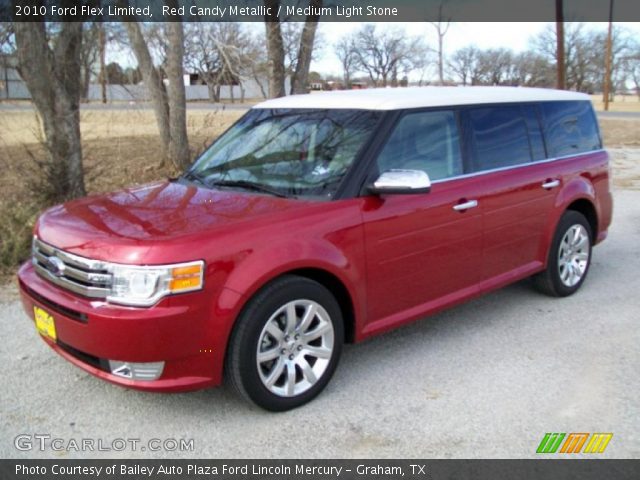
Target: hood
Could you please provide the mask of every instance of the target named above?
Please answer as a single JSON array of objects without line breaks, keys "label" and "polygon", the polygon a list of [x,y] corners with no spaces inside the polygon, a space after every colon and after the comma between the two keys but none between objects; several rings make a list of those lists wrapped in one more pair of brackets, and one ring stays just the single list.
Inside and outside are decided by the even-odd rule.
[{"label": "hood", "polygon": [[97,196],[92,196],[72,201],[49,209],[40,218],[36,227],[36,233],[40,239],[61,249],[92,258],[115,261],[119,255],[113,255],[114,247],[125,245],[131,247],[150,248],[154,245],[165,244],[196,236],[222,229],[227,233],[232,229],[248,222],[254,222],[259,218],[298,208],[309,203],[303,201],[228,190],[211,190],[169,181]]}]

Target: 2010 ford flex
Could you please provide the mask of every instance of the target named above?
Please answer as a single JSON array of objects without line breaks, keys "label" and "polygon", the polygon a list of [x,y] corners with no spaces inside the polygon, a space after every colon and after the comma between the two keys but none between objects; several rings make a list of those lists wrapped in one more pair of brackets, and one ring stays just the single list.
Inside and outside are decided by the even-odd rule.
[{"label": "2010 ford flex", "polygon": [[35,226],[32,260],[20,268],[19,279],[24,306],[45,341],[64,358],[98,377],[123,386],[155,391],[179,391],[214,386],[228,379],[242,395],[268,410],[287,410],[309,401],[323,389],[336,369],[343,342],[357,342],[531,275],[541,291],[558,297],[573,294],[586,279],[594,245],[605,239],[612,212],[608,162],[589,97],[574,92],[504,87],[431,87],[327,93],[272,99],[254,107],[217,140],[177,179],[73,201],[45,211]]}]

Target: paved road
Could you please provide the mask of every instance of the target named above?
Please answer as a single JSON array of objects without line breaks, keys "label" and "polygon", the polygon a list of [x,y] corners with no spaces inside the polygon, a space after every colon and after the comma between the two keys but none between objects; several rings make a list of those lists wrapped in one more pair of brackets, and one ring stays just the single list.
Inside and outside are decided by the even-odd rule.
[{"label": "paved road", "polygon": [[184,394],[163,395],[135,392],[110,385],[91,377],[61,359],[43,344],[16,301],[0,306],[2,385],[0,396],[0,457],[24,458],[29,455],[58,458],[83,456],[75,452],[17,452],[13,439],[21,433],[44,433],[65,439],[100,438],[107,447],[115,439],[189,438],[195,440],[193,452],[88,452],[94,457],[161,456],[196,457],[280,457],[299,458],[322,457],[531,457],[545,432],[614,432],[604,458],[640,457],[640,330],[639,326],[640,248],[640,191],[616,192],[615,218],[609,239],[595,250],[591,274],[579,294],[566,299],[549,299],[531,290],[526,281],[360,345],[348,347],[330,387],[314,402],[298,410],[281,414],[266,413],[239,401],[227,388]]}]

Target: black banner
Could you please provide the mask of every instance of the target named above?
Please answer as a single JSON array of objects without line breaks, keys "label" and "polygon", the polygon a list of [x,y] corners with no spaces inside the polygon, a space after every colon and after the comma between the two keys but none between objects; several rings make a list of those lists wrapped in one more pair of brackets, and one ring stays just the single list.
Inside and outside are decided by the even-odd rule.
[{"label": "black banner", "polygon": [[53,480],[101,479],[107,480],[140,479],[248,479],[324,479],[363,480],[368,479],[407,480],[482,479],[501,480],[558,479],[593,480],[637,480],[640,476],[640,460],[541,460],[534,460],[0,460],[0,476],[3,480],[32,479]]},{"label": "black banner", "polygon": [[[445,0],[334,0],[325,0],[321,2],[311,2],[304,0],[77,0],[0,0],[0,21],[24,22],[44,20],[51,21],[118,21],[135,18],[143,22],[192,21],[221,21],[262,22],[268,17],[282,21],[305,21],[309,15],[319,15],[321,22],[412,22],[436,21],[440,18],[460,22],[488,21],[543,22],[555,21],[555,0]],[[568,21],[609,21],[609,0],[564,0],[564,18]],[[614,20],[640,21],[640,7],[637,0],[615,0]]]}]

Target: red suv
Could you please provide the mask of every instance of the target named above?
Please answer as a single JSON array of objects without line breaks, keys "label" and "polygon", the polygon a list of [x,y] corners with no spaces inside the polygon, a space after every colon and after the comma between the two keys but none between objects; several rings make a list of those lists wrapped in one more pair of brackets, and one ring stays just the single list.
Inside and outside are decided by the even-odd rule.
[{"label": "red suv", "polygon": [[573,294],[586,278],[594,245],[605,239],[612,215],[608,155],[603,148],[594,112],[586,94],[549,90],[501,87],[433,87],[336,92],[280,98],[255,106],[210,146],[181,178],[73,201],[45,211],[35,226],[32,259],[18,273],[24,306],[45,341],[63,357],[92,374],[119,385],[153,391],[180,391],[220,385],[226,377],[244,397],[269,410],[288,410],[309,401],[325,387],[336,368],[343,343],[360,341],[531,275],[541,291],[558,297]]}]

